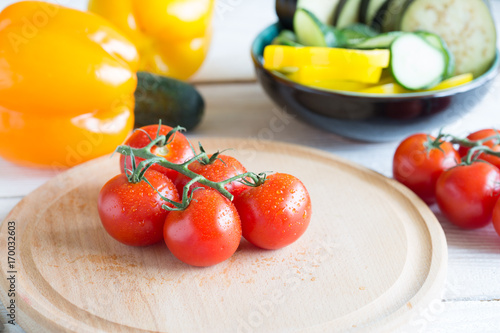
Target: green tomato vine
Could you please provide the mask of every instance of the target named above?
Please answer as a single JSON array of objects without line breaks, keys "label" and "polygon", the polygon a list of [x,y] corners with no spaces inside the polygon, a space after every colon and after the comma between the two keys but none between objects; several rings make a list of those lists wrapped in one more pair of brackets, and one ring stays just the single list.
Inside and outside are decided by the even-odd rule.
[{"label": "green tomato vine", "polygon": [[[266,180],[267,174],[263,172],[258,174],[251,172],[243,173],[220,182],[213,182],[189,169],[189,165],[196,161],[205,164],[213,163],[219,156],[220,152],[214,153],[210,159],[200,144],[200,153],[197,154],[192,147],[195,156],[185,162],[177,164],[173,163],[162,157],[154,154],[151,151],[153,147],[166,147],[173,139],[176,133],[184,129],[180,126],[173,128],[167,135],[159,135],[154,139],[149,136],[150,142],[148,145],[142,148],[135,148],[125,145],[121,145],[117,147],[116,152],[130,158],[132,165],[132,169],[125,168],[125,172],[130,182],[135,183],[142,181],[146,182],[152,186],[146,178],[145,173],[152,165],[156,164],[166,168],[174,170],[192,179],[184,186],[182,196],[182,201],[179,203],[162,196],[158,191],[156,191],[165,201],[174,207],[163,205],[163,208],[170,211],[177,211],[186,209],[192,200],[193,194],[200,187],[190,188],[193,184],[198,183],[214,189],[231,201],[233,200],[233,195],[225,189],[226,185],[237,180],[248,186],[255,187],[262,185]],[[136,166],[135,157],[145,159]]]}]

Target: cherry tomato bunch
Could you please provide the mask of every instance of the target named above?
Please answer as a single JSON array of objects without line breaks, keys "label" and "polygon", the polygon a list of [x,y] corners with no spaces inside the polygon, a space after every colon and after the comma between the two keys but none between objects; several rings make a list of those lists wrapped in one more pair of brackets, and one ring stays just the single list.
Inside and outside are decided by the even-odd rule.
[{"label": "cherry tomato bunch", "polygon": [[173,128],[159,124],[142,127],[134,132],[124,145],[118,147],[117,152],[121,154],[120,164],[122,173],[109,180],[101,189],[98,200],[98,211],[105,230],[114,238],[124,244],[134,246],[145,246],[164,241],[173,255],[183,262],[195,266],[209,266],[217,264],[231,257],[238,248],[242,236],[248,241],[258,247],[271,250],[280,249],[296,241],[307,229],[311,216],[311,201],[307,190],[301,181],[294,176],[282,173],[268,174],[247,172],[244,166],[235,158],[221,153],[207,154],[200,144],[200,153],[196,153],[187,138],[180,132],[181,128]]},{"label": "cherry tomato bunch", "polygon": [[473,133],[464,138],[441,133],[436,137],[425,134],[416,134],[407,138],[398,147],[393,158],[393,172],[394,178],[412,190],[428,204],[437,203],[442,213],[451,223],[466,229],[472,229],[484,227],[492,222],[500,236],[500,133],[494,129],[484,129]]}]

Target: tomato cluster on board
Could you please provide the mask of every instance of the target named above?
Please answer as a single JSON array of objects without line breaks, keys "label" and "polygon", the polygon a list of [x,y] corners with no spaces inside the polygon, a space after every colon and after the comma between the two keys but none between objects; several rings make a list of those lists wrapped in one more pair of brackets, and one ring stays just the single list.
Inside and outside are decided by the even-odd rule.
[{"label": "tomato cluster on board", "polygon": [[412,190],[428,204],[437,203],[444,216],[452,223],[462,228],[471,229],[484,227],[493,221],[496,231],[500,234],[500,133],[493,129],[484,129],[471,134],[466,138],[460,138],[452,135],[440,133],[437,138],[424,134],[416,134],[409,137],[400,144],[395,153],[393,163],[393,172],[394,178]]},{"label": "tomato cluster on board", "polygon": [[120,164],[122,173],[109,180],[100,191],[98,202],[98,211],[105,230],[114,238],[124,244],[134,246],[147,246],[164,241],[173,255],[185,263],[195,266],[209,266],[217,264],[231,257],[238,248],[242,236],[248,241],[258,247],[271,250],[282,248],[296,241],[307,229],[311,216],[311,201],[307,190],[301,181],[292,175],[277,173],[269,175],[251,173],[234,157],[217,153],[208,156],[200,144],[200,153],[196,154],[189,141],[177,128],[161,125],[149,125],[136,130],[123,146],[118,147],[117,151],[122,154]]}]

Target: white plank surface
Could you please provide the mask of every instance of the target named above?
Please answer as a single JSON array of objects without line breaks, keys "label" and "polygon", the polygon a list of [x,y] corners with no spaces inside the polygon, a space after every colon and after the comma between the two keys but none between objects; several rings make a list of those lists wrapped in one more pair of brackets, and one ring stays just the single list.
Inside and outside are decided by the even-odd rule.
[{"label": "white plank surface", "polygon": [[[500,239],[491,227],[475,231],[463,231],[451,225],[438,213],[438,217],[442,222],[449,245],[449,263],[448,284],[443,293],[443,302],[434,305],[403,330],[406,332],[500,332]],[[218,81],[251,81],[255,79],[249,53],[250,42],[261,29],[275,20],[273,0],[237,1],[217,0],[232,5],[233,9],[215,17],[216,32],[211,51],[204,66],[194,79],[198,83]],[[202,85],[198,85],[207,102],[207,114],[201,126],[191,134],[192,137],[217,136],[227,136],[249,138],[259,138],[269,134],[269,123],[273,117],[278,117],[277,110],[258,85],[253,83]],[[392,155],[398,143],[370,144],[351,141],[312,127],[292,118],[281,131],[272,133],[272,139],[305,145],[331,152],[375,170],[387,176],[391,176]],[[54,176],[55,172],[20,168],[0,159],[0,221],[22,197]],[[484,127],[500,127],[498,108],[500,104],[500,78],[484,101],[467,116],[445,129],[456,134],[462,134]],[[86,0],[60,0],[58,2],[84,9]],[[500,12],[500,1],[492,1],[496,17]],[[3,0],[0,9],[15,0]],[[19,332],[14,328],[6,326],[6,332]]]}]

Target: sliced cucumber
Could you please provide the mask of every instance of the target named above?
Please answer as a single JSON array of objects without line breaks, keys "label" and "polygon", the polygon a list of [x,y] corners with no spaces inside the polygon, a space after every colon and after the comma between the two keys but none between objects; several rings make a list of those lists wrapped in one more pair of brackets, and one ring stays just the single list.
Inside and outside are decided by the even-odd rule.
[{"label": "sliced cucumber", "polygon": [[352,46],[352,48],[359,49],[389,49],[395,39],[403,35],[403,32],[388,32],[390,33],[385,33],[365,40]]},{"label": "sliced cucumber", "polygon": [[366,24],[371,25],[375,16],[379,10],[384,4],[387,0],[362,0],[360,7],[360,22]]},{"label": "sliced cucumber", "polygon": [[489,69],[496,56],[496,43],[497,39],[495,25],[489,8],[483,0],[414,0],[403,15],[401,23],[401,31],[412,31],[423,30],[435,33],[443,38],[455,57],[456,65],[455,74],[473,73],[476,78]]},{"label": "sliced cucumber", "polygon": [[446,58],[443,52],[434,47],[423,38],[417,34],[407,33],[397,38],[391,45],[391,62],[390,67],[395,80],[403,87],[410,90],[416,90],[430,88],[441,82],[446,72]]},{"label": "sliced cucumber", "polygon": [[340,29],[348,26],[358,22],[359,18],[359,14],[361,2],[361,0],[341,0],[339,3],[335,12],[334,22],[334,26]]},{"label": "sliced cucumber", "polygon": [[423,31],[414,32],[419,35],[432,45],[438,49],[442,51],[446,58],[446,67],[447,69],[445,75],[445,79],[449,78],[453,76],[455,71],[455,61],[454,56],[451,52],[446,43],[441,37],[435,34]]},{"label": "sliced cucumber", "polygon": [[344,44],[341,34],[333,28],[323,23],[311,12],[302,8],[298,8],[295,14],[294,21],[294,29],[298,42],[303,45],[307,46],[330,47],[337,47]]},{"label": "sliced cucumber", "polygon": [[322,23],[327,24],[333,24],[333,20],[336,9],[338,4],[341,0],[297,0],[297,8],[303,8],[308,10],[314,14]]}]

